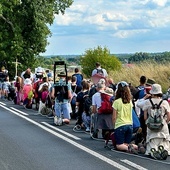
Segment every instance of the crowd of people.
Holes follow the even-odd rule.
[[[1,99],[7,98],[9,100],[13,100],[15,104],[22,105],[27,109],[32,109],[35,103],[35,109],[41,114],[54,119],[54,124],[58,126],[69,124],[71,119],[76,119],[75,127],[90,133],[93,138],[99,138],[99,132],[101,132],[101,136],[105,141],[112,140],[114,146],[112,146],[118,150],[135,154],[145,154],[150,156],[155,159],[164,160],[170,155],[170,136],[169,132],[170,110],[170,106],[167,100],[162,100],[163,95],[161,85],[157,84],[154,80],[148,79],[144,76],[139,77],[139,86],[135,87],[124,81],[114,83],[113,79],[108,77],[107,71],[97,62],[95,70],[92,70],[91,80],[85,79],[78,68],[75,68],[75,73],[69,76],[64,72],[57,73],[58,81],[53,82],[53,77],[49,70],[45,70],[39,66],[33,75],[30,68],[22,72],[20,76],[17,76],[14,83],[10,83],[9,80],[8,71],[3,67],[1,68],[0,75],[0,95]],[[103,94],[106,94],[112,109],[111,112],[101,110],[104,101]],[[153,113],[156,109],[159,110],[160,115],[159,130],[154,124],[158,116],[154,117],[154,122],[150,123]],[[157,108],[153,108],[153,104],[157,106]],[[109,104],[106,108],[109,109]]]

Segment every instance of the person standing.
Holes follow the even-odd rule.
[[[6,70],[4,66],[2,68],[1,66],[0,75],[0,98],[3,99],[4,99],[5,95],[5,81],[7,80],[8,74],[8,70]]]
[[[90,76],[94,76],[95,74],[99,74],[103,77],[105,78],[109,76],[108,75],[107,71],[103,68],[102,68],[100,63],[98,62],[96,62],[96,68],[92,71],[92,75]]]
[[[91,76],[93,84],[97,84],[97,81],[98,83],[100,79],[103,78],[106,80],[106,79],[108,76],[108,75],[107,71],[103,68],[102,68],[100,63],[98,61],[96,64],[96,68],[92,71],[92,75]]]
[[[72,77],[76,77],[76,82],[77,86],[81,86],[81,83],[83,79],[83,76],[80,72],[79,68],[75,68],[74,72],[75,70],[75,72],[72,76]]]

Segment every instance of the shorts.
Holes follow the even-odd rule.
[[[0,82],[0,90],[4,90],[5,86],[4,82]]]
[[[70,113],[69,104],[68,102],[61,103],[55,102],[55,113],[57,117],[62,117],[63,114],[63,118],[67,119],[71,119]]]
[[[115,131],[114,135],[115,135],[116,144],[119,145],[125,143],[129,144],[131,142],[132,138],[133,129],[132,125],[123,125],[123,126],[116,128]]]

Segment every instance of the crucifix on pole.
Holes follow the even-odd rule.
[[[19,62],[18,63],[17,57],[15,62],[11,62],[15,64],[15,77],[17,77],[17,70],[18,64],[22,64]]]

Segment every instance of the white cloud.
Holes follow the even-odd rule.
[[[138,30],[122,30],[118,31],[114,34],[112,35],[113,37],[122,38],[128,38],[128,37],[136,35],[146,33],[150,31],[147,29],[140,29],[142,30],[136,29]]]
[[[162,7],[166,5],[167,1],[168,0],[152,0],[150,1],[157,5]]]
[[[96,46],[100,44],[107,44],[109,47],[109,41],[112,45],[115,41],[118,45],[119,43],[129,45],[129,42],[133,40],[136,47],[139,42],[140,45],[143,41],[143,46],[149,41],[148,36],[156,41],[162,40],[161,36],[167,39],[170,38],[169,30],[170,28],[170,3],[166,0],[99,0],[95,1],[87,0],[75,0],[72,6],[66,10],[65,15],[59,15],[55,16],[55,20],[54,24],[51,28],[53,35],[57,35],[56,41],[62,42],[66,41],[65,45],[67,46],[68,42],[67,37],[70,41],[70,36],[75,43],[72,49],[75,48],[75,50],[79,51],[81,50],[76,48],[79,47],[83,50],[83,46],[91,48],[92,45]],[[84,41],[85,36],[88,41]],[[54,42],[53,38],[49,41]],[[77,44],[81,42],[83,45]],[[126,49],[131,49],[127,47]]]

